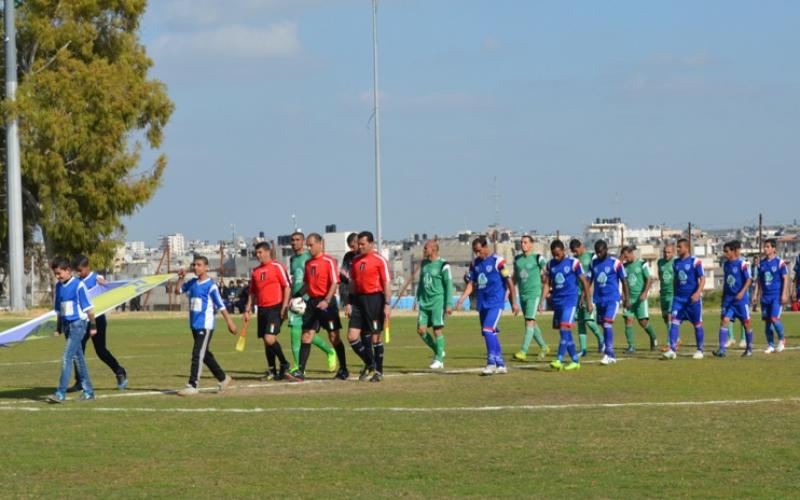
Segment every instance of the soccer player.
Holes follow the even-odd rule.
[[[586,304],[581,300],[582,288],[578,293],[578,303],[577,320],[579,341],[582,357],[587,355],[587,338],[586,331],[587,327],[591,330],[597,339],[598,343],[598,352],[604,352],[603,339],[599,328],[596,321],[596,310],[589,311]],[[584,271],[589,274],[593,254],[587,250],[581,241],[577,239],[572,239],[569,244],[570,250],[574,257],[579,260]],[[579,287],[582,287],[582,282],[579,282]]]
[[[434,240],[428,240],[423,249],[423,258],[420,269],[420,277],[414,307],[418,309],[418,333],[420,337],[433,352],[434,356],[429,368],[435,370],[443,369],[445,352],[444,317],[452,314],[453,283],[450,265],[439,256],[439,243]],[[428,332],[429,328],[433,330],[433,336]]]
[[[519,313],[514,283],[505,261],[502,257],[492,253],[485,236],[478,236],[472,243],[472,250],[476,257],[472,262],[465,277],[466,287],[456,303],[456,309],[460,308],[464,302],[471,294],[473,290],[477,290],[477,308],[487,351],[487,364],[481,374],[485,376],[508,373],[503,357],[501,345],[498,336],[499,331],[497,327],[500,317],[505,305],[506,289],[512,304],[512,309],[515,315]]]
[[[310,257],[306,262],[303,275],[304,283],[303,289],[297,292],[307,293],[306,309],[302,319],[302,342],[299,355],[299,369],[293,373],[294,378],[299,381],[305,380],[305,370],[310,351],[310,347],[320,328],[324,328],[328,333],[329,338],[335,349],[335,355],[338,359],[340,367],[334,378],[340,380],[346,380],[349,375],[347,368],[345,349],[340,337],[341,323],[336,297],[339,281],[339,273],[336,260],[330,256],[324,253],[324,241],[321,235],[314,233],[310,233],[306,241]]]
[[[659,301],[662,319],[666,327],[667,337],[662,350],[664,352],[669,349],[669,335],[671,320],[672,301],[674,296],[674,272],[675,250],[673,243],[666,243],[662,251],[662,257],[657,262],[660,292],[659,295]],[[679,337],[676,345],[679,347],[681,342]]]
[[[723,295],[721,311],[721,323],[719,335],[719,349],[712,352],[715,357],[726,357],[729,345],[729,328],[732,320],[739,319],[746,328],[746,349],[742,357],[752,357],[752,330],[750,324],[750,313],[747,292],[752,281],[749,268],[749,263],[738,258],[736,250],[736,242],[726,242],[723,247],[723,252],[726,260],[723,266],[724,270]]]
[[[763,250],[765,257],[759,264],[759,272],[756,293],[753,298],[754,303],[760,299],[762,318],[765,323],[765,332],[768,344],[765,353],[781,352],[785,349],[784,328],[781,321],[781,315],[783,307],[788,301],[789,281],[788,270],[785,262],[776,255],[776,248],[777,244],[775,239],[770,238],[764,241]],[[774,339],[775,332],[778,336],[778,344],[776,349]]]
[[[634,320],[638,321],[639,325],[643,328],[650,338],[650,351],[655,350],[657,345],[656,333],[649,321],[649,308],[648,299],[649,291],[653,281],[649,267],[644,260],[635,256],[635,247],[625,246],[622,250],[622,259],[624,263],[629,291],[629,304],[624,313],[626,322],[625,333],[628,346],[626,353],[630,354],[635,352],[634,327]]]
[[[358,234],[353,232],[348,235],[346,241],[349,250],[343,257],[341,265],[339,269],[340,275],[339,298],[340,304],[342,308],[346,308],[350,294],[350,274],[352,261],[358,254]]]
[[[209,349],[210,342],[215,328],[215,312],[220,311],[227,324],[229,332],[235,335],[237,330],[224,304],[218,288],[214,282],[208,275],[208,260],[205,256],[195,255],[192,266],[195,277],[184,284],[185,272],[182,268],[178,273],[178,280],[175,290],[177,295],[187,294],[189,301],[189,308],[190,326],[194,341],[192,355],[190,376],[186,387],[176,392],[180,396],[192,396],[198,394],[198,386],[204,364],[210,369],[213,375],[218,381],[218,392],[223,392],[232,381],[231,377],[224,372]]]
[[[263,339],[267,364],[266,380],[281,380],[285,378],[294,379],[289,371],[290,365],[284,355],[280,344],[277,339],[283,320],[287,317],[288,305],[291,295],[288,273],[284,265],[272,259],[270,245],[266,242],[260,242],[255,245],[257,258],[260,263],[251,273],[249,292],[244,315],[245,322],[249,322],[253,304],[257,305],[257,332],[258,338]],[[276,357],[280,363],[280,367],[276,372]]]
[[[386,320],[390,319],[391,309],[391,276],[388,261],[376,251],[373,234],[367,230],[358,234],[357,242],[359,253],[352,261],[351,269],[350,296],[345,311],[349,319],[348,332],[348,339],[352,348],[365,364],[358,378],[362,381],[379,382],[383,380],[384,345],[381,340],[381,334]]]
[[[79,399],[83,401],[95,399],[94,391],[82,349],[83,336],[89,335],[93,336],[97,333],[93,323],[95,319],[93,307],[88,295],[88,291],[84,283],[72,275],[72,270],[68,260],[61,258],[57,258],[52,262],[51,267],[57,280],[55,292],[54,308],[57,315],[56,335],[65,334],[66,342],[61,362],[61,372],[58,387],[54,393],[48,397],[49,402],[62,403],[66,401],[66,392],[70,379],[74,360],[77,367],[78,377],[82,384],[83,392]]]
[[[800,254],[796,258],[793,271],[794,271],[794,282],[795,288],[793,294],[793,301],[797,301],[800,300]]]
[[[591,286],[585,275],[579,260],[567,256],[563,242],[557,239],[552,242],[550,247],[552,258],[547,264],[544,282],[544,297],[549,297],[553,307],[553,328],[560,331],[560,340],[557,359],[549,365],[555,370],[576,370],[580,369],[579,355],[576,351],[572,333],[579,298],[578,293],[580,292],[589,313],[593,313],[594,307],[589,294]],[[563,363],[564,353],[568,353],[573,361],[564,367]],[[582,282],[583,288],[578,285]],[[544,306],[540,305],[540,311]]]
[[[702,262],[690,254],[690,247],[688,239],[682,238],[677,241],[678,258],[674,261],[674,288],[675,292],[671,316],[671,324],[669,340],[669,349],[661,355],[665,359],[676,359],[677,341],[682,321],[689,321],[694,325],[697,350],[693,356],[694,359],[703,359],[704,332],[702,318],[702,293],[705,283],[705,277]]]
[[[303,293],[299,293],[305,286],[304,278],[306,263],[311,257],[306,248],[306,237],[301,231],[295,231],[291,236],[291,247],[294,254],[290,258],[291,291],[292,297],[302,297]],[[288,314],[288,322],[291,334],[291,343],[294,365],[292,372],[298,371],[299,357],[301,346],[301,338],[303,334],[303,315],[296,314],[289,309]],[[336,352],[321,338],[315,334],[312,338],[312,344],[326,353],[328,369],[331,373],[336,370]]]
[[[614,337],[613,326],[619,307],[620,299],[624,304],[628,304],[629,291],[626,276],[626,272],[622,263],[617,259],[608,255],[608,247],[606,241],[600,240],[594,244],[595,255],[590,264],[590,272],[593,289],[593,302],[596,308],[596,313],[603,323],[604,335],[604,355],[600,363],[608,366],[617,362],[614,350]],[[620,285],[622,289],[622,295],[620,295]]]
[[[543,361],[549,352],[549,348],[543,339],[541,330],[536,321],[536,317],[541,300],[542,292],[542,281],[546,266],[546,261],[542,255],[533,252],[534,239],[529,235],[524,235],[521,239],[522,253],[516,256],[514,260],[514,283],[518,290],[521,310],[525,320],[525,330],[522,344],[519,351],[514,354],[514,359],[525,362],[531,341],[535,339],[539,347],[538,358]]]
[[[91,339],[97,356],[115,373],[118,390],[124,390],[128,383],[126,370],[121,366],[113,355],[106,346],[106,341],[107,323],[105,314],[96,317],[95,325],[96,329],[96,334],[92,336],[87,334],[83,337],[82,346],[82,350],[85,356],[86,345],[90,337]],[[82,280],[89,292],[96,286],[105,284],[104,278],[96,274],[91,268],[88,257],[80,255],[75,258],[73,265],[77,272],[78,277]],[[76,379],[75,384],[66,392],[78,392],[82,387],[79,377],[77,367],[75,367]]]

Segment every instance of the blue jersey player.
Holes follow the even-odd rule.
[[[742,357],[752,356],[752,333],[748,294],[749,287],[752,282],[749,263],[739,258],[737,254],[737,242],[726,242],[723,247],[723,253],[726,259],[723,266],[724,274],[723,295],[721,311],[721,323],[719,335],[719,349],[713,352],[714,356],[725,357],[729,343],[729,329],[731,321],[739,319],[745,327],[746,349]]]
[[[476,257],[470,266],[465,279],[467,283],[464,291],[457,302],[455,308],[459,309],[472,292],[476,291],[477,305],[487,352],[487,364],[481,375],[503,374],[507,373],[498,336],[499,331],[497,327],[501,314],[504,309],[507,291],[512,303],[512,308],[515,315],[519,312],[513,280],[505,260],[491,252],[486,237],[481,236],[472,241],[472,248]]]
[[[760,296],[762,318],[765,323],[765,332],[768,343],[765,353],[782,352],[785,347],[784,330],[781,320],[781,315],[783,307],[788,301],[789,278],[786,263],[776,255],[776,239],[766,239],[763,250],[766,257],[759,263],[759,272],[756,293],[753,299],[754,304]],[[774,339],[775,332],[778,336],[778,344],[776,349]]]
[[[600,362],[604,365],[609,365],[617,363],[613,345],[614,341],[613,323],[619,310],[620,300],[627,305],[629,292],[624,266],[620,260],[608,255],[608,247],[606,241],[600,240],[594,244],[595,255],[591,262],[591,267],[589,272],[593,288],[593,301],[597,311],[597,319],[602,322],[604,335],[604,355]],[[622,295],[620,295],[620,284],[622,288]]]
[[[677,341],[682,321],[689,321],[694,325],[697,350],[693,357],[695,359],[703,359],[704,331],[702,317],[702,294],[705,284],[705,277],[702,262],[690,254],[690,245],[688,239],[682,238],[677,241],[678,258],[673,262],[674,276],[674,295],[672,307],[672,316],[669,339],[670,345],[668,350],[661,355],[665,359],[676,359]]]
[[[794,269],[793,267],[794,275],[794,284],[795,286],[793,299],[796,303],[796,301],[800,300],[800,255],[798,255],[795,260]]]
[[[580,369],[579,354],[576,350],[572,334],[580,292],[587,307],[587,312],[591,314],[594,307],[590,297],[591,285],[583,271],[580,261],[566,255],[564,243],[560,240],[554,240],[551,244],[551,254],[553,258],[548,262],[544,279],[543,297],[549,297],[553,308],[553,328],[560,331],[560,340],[557,359],[551,362],[551,367],[556,370],[575,370]],[[563,362],[564,355],[568,352],[573,361],[564,367]],[[578,289],[580,282],[583,286],[582,291]]]

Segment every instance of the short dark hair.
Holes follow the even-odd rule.
[[[198,261],[202,262],[206,265],[210,264],[206,256],[196,254],[193,258],[193,262],[198,262]]]
[[[482,248],[488,246],[488,241],[486,236],[482,235],[477,237],[472,241],[472,244],[473,248],[476,244],[481,246]]]
[[[742,244],[740,240],[734,240],[730,242],[733,247],[731,247],[735,250],[738,250],[742,248]]]
[[[352,233],[348,234],[346,241],[348,245],[350,244],[358,238],[358,234],[354,232],[350,232]]]
[[[551,252],[555,250],[555,249],[559,249],[564,250],[565,247],[563,241],[559,240],[561,239],[557,239],[553,241],[552,241],[550,246]]]
[[[599,252],[602,248],[602,250],[607,250],[608,246],[605,240],[599,240],[595,242],[594,246],[595,252]]]
[[[373,243],[374,241],[374,236],[372,232],[368,231],[363,231],[358,234],[358,239],[366,238],[369,243]]]
[[[521,237],[521,240],[528,240],[532,243],[534,243],[534,240],[532,236],[527,234],[526,234]]]
[[[305,238],[305,234],[301,231],[297,230],[299,231],[294,231],[291,235],[292,238],[296,236],[300,236],[304,238]]]
[[[772,248],[776,248],[777,246],[777,240],[774,238],[769,238],[764,241],[765,246],[766,245],[768,245],[772,247]]]
[[[51,265],[52,270],[60,269],[64,269],[68,270],[72,268],[71,267],[69,260],[65,258],[61,257],[57,257],[52,260]]]
[[[255,250],[262,249],[269,251],[270,249],[270,245],[267,241],[262,241],[255,244]]]
[[[578,239],[574,238],[569,243],[569,247],[571,251],[575,251],[576,250],[580,247],[582,246],[582,242]]]
[[[732,242],[728,242],[724,243],[723,248],[723,250],[728,250],[732,251],[735,250],[735,243],[731,241]]]
[[[89,258],[84,255],[80,254],[76,256],[75,257],[73,261],[73,268],[84,268],[89,267],[90,263]]]
[[[676,245],[686,244],[687,245],[689,244],[689,240],[686,238],[680,238],[676,241]]]
[[[637,248],[633,245],[626,245],[622,247],[621,252],[622,253],[624,254],[629,253],[633,253],[636,249]]]
[[[323,239],[321,235],[317,233],[310,233],[307,237],[308,240],[312,240],[320,242],[324,240]]]

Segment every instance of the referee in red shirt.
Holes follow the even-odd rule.
[[[311,344],[315,335],[323,328],[328,332],[329,339],[334,347],[340,367],[334,378],[340,380],[346,380],[349,375],[346,363],[345,349],[340,337],[341,323],[336,297],[336,293],[339,282],[339,272],[336,260],[330,256],[324,253],[324,241],[321,235],[313,232],[307,236],[306,242],[311,258],[305,263],[304,286],[295,296],[308,295],[305,312],[303,316],[301,344],[299,356],[299,370],[292,374],[295,379],[299,381],[305,380],[305,370],[311,349]]]
[[[363,381],[379,382],[383,380],[383,369],[384,347],[381,338],[385,320],[389,318],[391,295],[389,262],[375,251],[374,237],[371,232],[365,231],[358,234],[358,245],[359,255],[353,259],[351,267],[350,299],[345,311],[349,319],[348,339],[352,348],[365,363],[359,378]]]
[[[259,338],[263,338],[268,367],[266,379],[282,380],[287,377],[287,371],[290,366],[277,339],[282,322],[286,319],[291,292],[288,272],[283,264],[272,259],[269,243],[259,242],[256,246],[256,256],[261,265],[252,271],[248,298],[244,315],[245,322],[250,320],[250,312],[254,303],[257,307],[257,334]],[[280,363],[280,369],[276,371],[276,356]]]

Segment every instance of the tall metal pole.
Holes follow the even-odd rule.
[[[6,122],[6,156],[8,220],[9,258],[8,266],[10,309],[14,311],[25,310],[24,260],[23,245],[22,210],[21,177],[19,150],[18,123],[15,116]],[[14,102],[17,86],[17,69],[15,15],[15,0],[4,0],[6,83],[6,99],[10,102]]]
[[[379,96],[378,71],[378,45],[377,22],[377,0],[372,0],[373,14],[373,84],[374,88],[373,93],[374,118],[375,122],[374,133],[375,169],[376,193],[376,213],[377,247],[380,252],[383,243],[382,238],[382,199],[381,176],[380,135]]]

